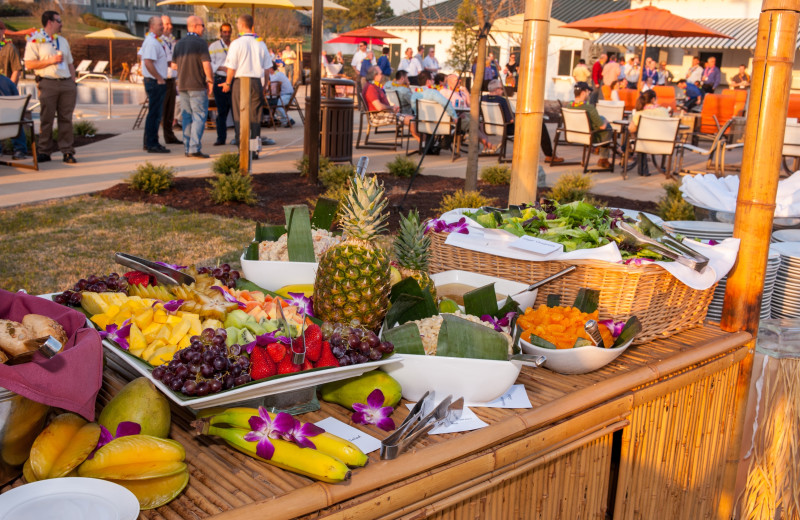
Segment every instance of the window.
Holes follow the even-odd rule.
[[[581,58],[581,51],[577,50],[559,50],[558,76],[572,76],[572,70]]]

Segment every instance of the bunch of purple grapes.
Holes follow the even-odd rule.
[[[53,297],[53,301],[59,304],[64,305],[79,306],[82,298],[82,292],[86,291],[99,293],[108,292],[127,292],[127,280],[116,272],[109,275],[103,276],[92,275],[85,279],[81,279],[73,286],[71,290],[67,290],[60,294]]]
[[[357,319],[349,325],[337,323],[324,322],[321,327],[323,340],[330,342],[332,352],[342,366],[358,364],[379,360],[385,355],[393,353],[394,347],[390,342],[382,342],[376,333],[361,326]]]
[[[237,280],[240,278],[240,274],[237,270],[232,270],[229,264],[225,263],[217,267],[198,267],[197,270],[198,274],[209,274],[229,288],[235,288]]]
[[[165,365],[155,367],[151,375],[174,391],[179,391],[188,396],[201,397],[246,384],[252,380],[249,373],[250,363],[249,356],[239,344],[226,346],[227,333],[224,328],[217,329],[205,328],[201,334],[190,337],[190,346],[176,352],[172,360]]]

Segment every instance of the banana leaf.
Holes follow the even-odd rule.
[[[438,314],[438,309],[430,291],[421,289],[417,281],[413,278],[409,277],[394,285],[391,290],[389,299],[391,306],[384,320],[384,326],[388,328],[398,324],[402,325],[408,322],[430,317]]]
[[[382,340],[390,342],[394,345],[394,352],[404,354],[425,355],[423,344],[421,338],[419,329],[416,323],[406,323],[397,327],[384,329],[382,336]]]
[[[596,290],[583,288],[579,290],[579,291],[573,304],[573,306],[577,308],[582,312],[587,313],[592,313],[598,309],[600,292]]]
[[[259,260],[259,242],[253,241],[245,248],[244,253],[244,260]]]
[[[283,225],[266,224],[256,223],[255,242],[268,241],[277,241],[280,237],[286,233],[286,227]]]
[[[561,295],[557,294],[551,294],[547,296],[546,306],[549,307],[556,307],[560,306],[561,302]]]
[[[611,348],[615,348],[623,345],[640,333],[643,327],[640,321],[634,316],[627,320],[625,326],[620,334],[616,339]]]
[[[480,317],[484,315],[489,315],[494,317],[498,310],[496,293],[494,283],[477,288],[465,293],[463,297],[465,313],[471,315]]]
[[[283,208],[286,216],[287,241],[287,245],[289,260],[293,262],[316,262],[315,258],[311,233],[311,227],[308,207],[304,205],[288,205]]]
[[[506,336],[487,327],[450,314],[442,314],[443,320],[438,339],[437,348],[437,356],[499,360],[508,360],[508,344]]]
[[[531,334],[528,341],[531,344],[539,347],[548,349],[557,350],[557,346],[554,344],[538,336]],[[521,328],[520,331],[521,334]]]
[[[339,204],[338,200],[320,197],[317,201],[314,211],[311,217],[311,226],[314,228],[329,231],[332,226],[339,208]]]
[[[509,296],[508,296],[506,300],[502,306],[497,310],[494,316],[496,318],[500,318],[511,312],[519,313],[523,311],[519,306],[518,302]],[[512,319],[516,320],[516,316]],[[513,321],[512,323],[512,329],[513,327]]]

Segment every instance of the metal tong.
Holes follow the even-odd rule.
[[[398,456],[417,439],[431,430],[439,426],[448,426],[460,418],[463,410],[464,400],[460,398],[453,402],[452,396],[448,396],[431,411],[435,398],[435,393],[430,391],[425,393],[413,408],[406,419],[394,433],[382,441],[380,452],[381,460],[392,460]]]
[[[6,363],[8,365],[16,365],[29,362],[33,359],[35,352],[41,352],[46,358],[51,359],[62,350],[63,345],[60,341],[50,335],[24,341],[25,346],[32,350],[25,353],[10,357]]]
[[[512,298],[519,295],[523,293],[532,291],[559,278],[576,270],[576,266],[569,266],[561,271],[532,284],[522,291],[512,295]]]
[[[304,363],[306,354],[305,327],[306,318],[305,313],[302,314],[303,320],[301,325],[300,336],[302,339],[302,350],[300,353],[295,351],[290,338],[290,349],[292,353],[292,364],[301,365]],[[289,325],[282,310],[282,305],[277,306],[282,321],[284,325],[287,337],[290,337]]]
[[[709,259],[703,255],[684,245],[674,237],[665,232],[658,240],[649,237],[645,235],[626,222],[619,222],[616,227],[633,240],[636,245],[643,246],[647,246],[657,252],[670,259],[688,267],[698,272],[702,272],[709,263]],[[645,220],[654,226],[656,226],[640,213],[641,220],[646,225]]]
[[[173,269],[148,260],[124,253],[116,252],[114,258],[116,263],[154,276],[159,283],[170,285],[179,285],[184,284],[189,285],[195,282],[194,277]]]

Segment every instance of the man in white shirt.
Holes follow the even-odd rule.
[[[686,79],[687,83],[696,85],[701,81],[703,73],[703,67],[700,66],[700,61],[699,57],[693,57],[691,66],[687,72]]]
[[[162,121],[162,127],[164,139],[166,144],[183,144],[174,134],[173,127],[175,120],[177,89],[176,84],[177,72],[177,68],[174,63],[172,55],[176,41],[172,33],[173,25],[169,16],[163,14],[162,19],[164,30],[161,40],[165,47],[169,67],[167,72],[166,81],[166,90]]]
[[[290,127],[295,123],[294,120],[288,117],[284,107],[288,106],[293,93],[293,86],[287,75],[279,71],[277,65],[273,64],[269,74],[271,93],[273,97],[277,97],[276,103],[276,114],[283,127]]]
[[[149,29],[140,51],[142,62],[142,71],[145,90],[148,97],[148,113],[145,120],[144,143],[147,153],[168,153],[171,151],[158,142],[158,128],[162,118],[164,107],[164,99],[166,95],[166,83],[168,64],[166,45],[160,39],[163,33],[164,25],[160,16],[154,16],[149,19]]]
[[[410,47],[405,50],[405,58],[402,59],[398,67],[398,70],[404,70],[407,74],[409,85],[417,85],[417,77],[422,68],[420,61],[416,60],[413,53],[413,49]]]
[[[433,75],[439,72],[440,68],[441,68],[438,61],[434,56],[435,50],[434,48],[430,48],[428,52],[428,56],[424,60],[423,64],[425,69]]]
[[[227,70],[226,81],[223,85],[223,92],[233,91],[232,103],[237,143],[239,139],[240,100],[242,96],[250,95],[250,140],[260,137],[260,121],[263,108],[264,90],[268,82],[268,70],[272,68],[272,61],[266,46],[262,41],[258,41],[256,36],[253,32],[254,21],[252,15],[241,15],[237,20],[237,29],[240,36],[231,43],[225,63]],[[250,77],[250,92],[241,92],[239,78]],[[252,159],[258,159],[258,152],[252,151]]]
[[[231,108],[231,92],[222,92],[222,85],[225,81],[227,76],[227,69],[224,64],[231,41],[232,27],[229,23],[223,23],[220,27],[220,36],[218,40],[212,43],[209,47],[209,51],[211,58],[211,65],[214,81],[213,94],[217,110],[216,125],[217,136],[214,146],[224,145],[227,140],[227,121]]]
[[[360,74],[361,66],[362,61],[366,58],[367,54],[367,46],[365,42],[359,42],[358,48],[351,61],[351,66],[355,71],[358,76]]]

